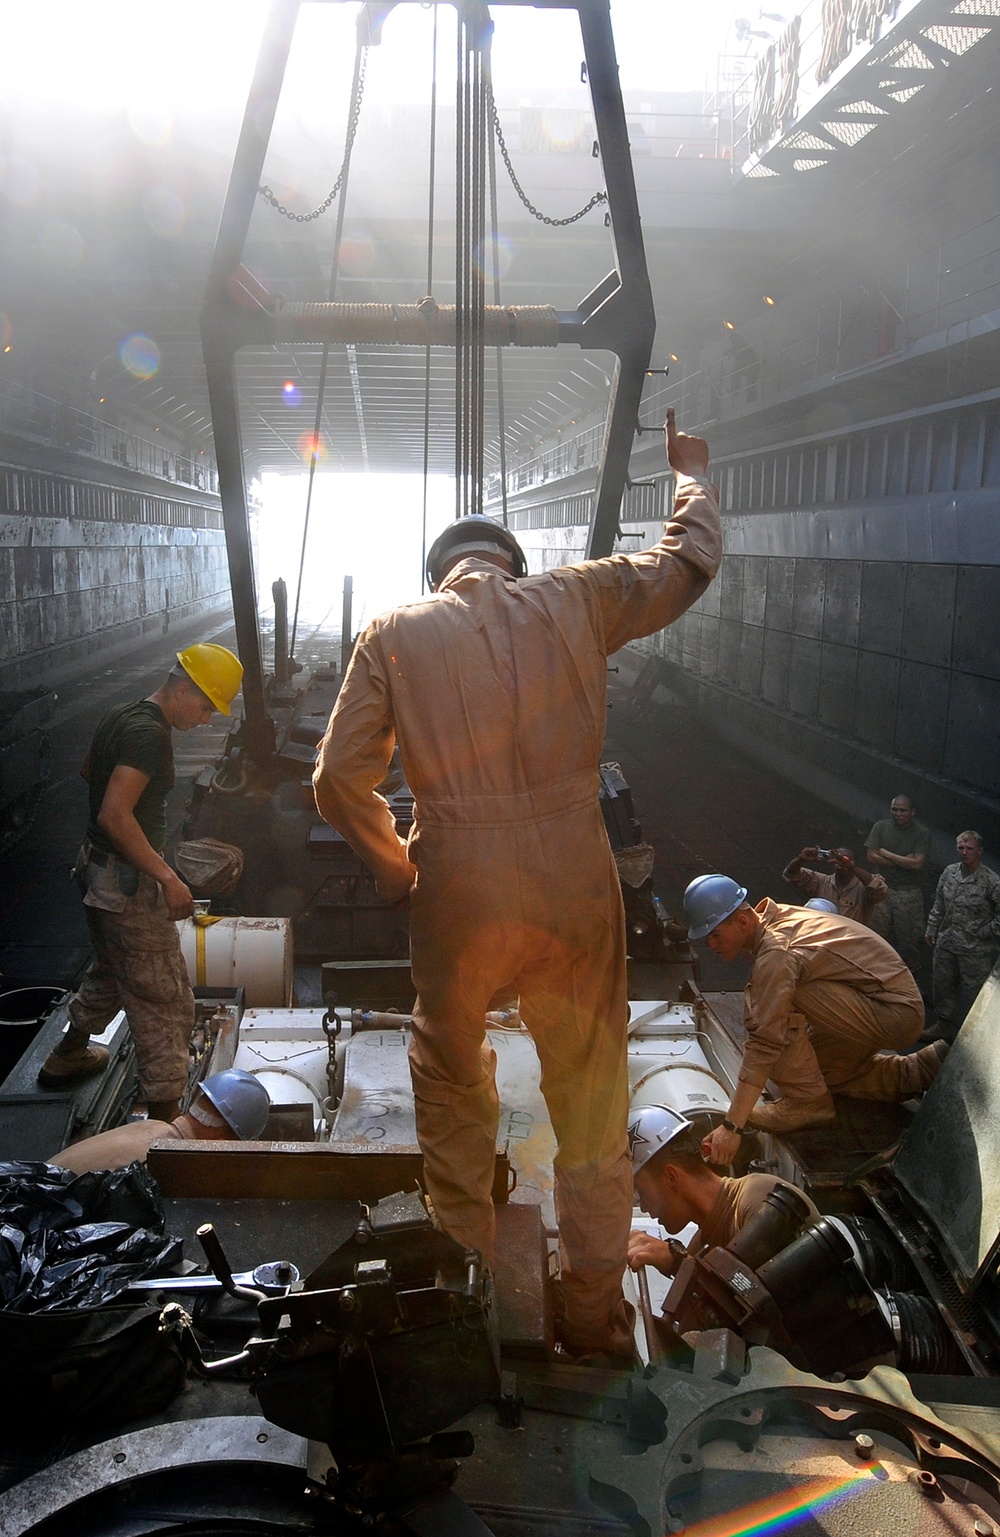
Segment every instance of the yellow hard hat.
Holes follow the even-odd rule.
[[[221,714],[230,715],[230,704],[240,689],[244,668],[234,653],[225,647],[212,643],[197,643],[177,653],[177,660],[191,679]]]

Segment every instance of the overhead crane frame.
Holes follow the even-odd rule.
[[[239,653],[244,666],[245,748],[252,760],[265,765],[275,752],[274,726],[267,709],[251,543],[236,378],[236,355],[242,347],[272,345],[286,338],[280,316],[261,298],[242,303],[235,291],[300,6],[306,3],[342,3],[346,0],[273,0],[267,19],[220,222],[201,317],[202,344],[207,374]],[[532,8],[573,11],[578,14],[599,150],[604,170],[614,267],[571,312],[553,312],[548,344],[567,343],[612,353],[615,359],[587,547],[589,559],[609,554],[614,546],[645,374],[650,362],[655,323],[608,0],[530,0]],[[358,15],[359,36],[377,43],[385,17],[403,0],[369,0]],[[295,306],[297,310],[338,312],[312,337],[296,326],[298,342],[330,340],[330,327],[359,306]],[[441,309],[435,334],[428,331],[426,344],[453,344],[453,335],[440,335]],[[520,0],[490,0],[491,5],[513,5]]]

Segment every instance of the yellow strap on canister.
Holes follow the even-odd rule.
[[[221,916],[211,916],[205,913],[195,912],[192,920],[194,925],[196,954],[196,985],[202,987],[207,986],[206,967],[206,931],[209,926],[222,921]]]

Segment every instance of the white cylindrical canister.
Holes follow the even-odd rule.
[[[318,1045],[310,1040],[267,1041],[254,1039],[240,1040],[233,1065],[253,1074],[267,1089],[272,1106],[308,1103],[312,1110],[314,1124],[318,1124],[323,1115],[323,1102],[329,1091],[328,1081],[329,1049],[325,1041]]]
[[[648,1105],[663,1105],[686,1117],[693,1114],[718,1112],[723,1118],[728,1112],[731,1097],[721,1082],[707,1066],[682,1060],[630,1059],[630,1070],[640,1069],[640,1074],[633,1082],[629,1107],[634,1111]]]
[[[292,920],[287,917],[236,917],[223,917],[203,925],[188,918],[179,924],[181,946],[192,986],[225,988],[244,987],[247,1007],[288,1007],[291,1002],[293,975]]]

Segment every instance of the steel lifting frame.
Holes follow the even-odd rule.
[[[240,302],[235,290],[300,5],[317,0],[273,0],[267,20],[223,209],[201,316],[201,333],[208,382],[239,653],[244,666],[245,747],[252,759],[265,764],[274,752],[274,729],[266,704],[235,372],[236,353],[243,346],[269,346],[278,340],[276,318],[262,299]],[[570,312],[556,312],[558,342],[613,353],[615,360],[587,549],[590,559],[612,553],[645,375],[650,360],[655,323],[609,9],[609,0],[531,0],[532,8],[577,11],[604,175],[615,268]],[[367,41],[377,41],[383,20],[397,4],[415,0],[368,0],[358,19]],[[493,6],[515,4],[519,0],[490,0]]]

